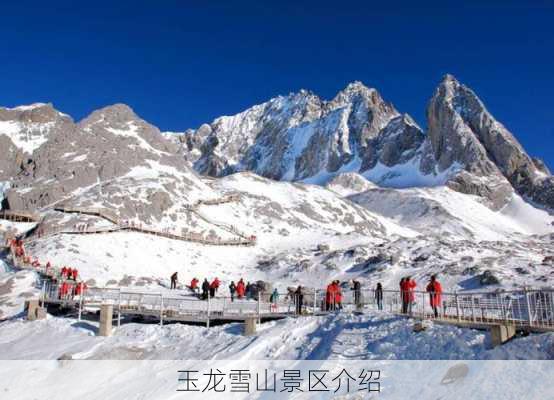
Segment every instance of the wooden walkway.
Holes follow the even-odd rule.
[[[130,222],[125,222],[118,218],[116,214],[106,209],[98,208],[69,207],[61,205],[55,207],[54,210],[59,212],[86,215],[103,218],[116,226],[103,228],[89,227],[84,229],[49,231],[46,236],[60,234],[105,234],[122,231],[131,231],[177,240],[215,246],[254,246],[257,241],[256,237],[242,232],[235,227],[231,225],[212,220],[199,211],[198,208],[203,205],[215,205],[238,201],[240,200],[240,194],[231,194],[218,199],[204,200],[200,200],[188,207],[188,210],[194,213],[200,218],[208,223],[235,235],[237,238],[227,239],[205,237],[197,233],[184,233],[180,234],[168,231],[160,230],[143,225]]]
[[[106,209],[96,208],[87,208],[73,207],[57,206],[53,210],[65,213],[72,213],[84,215],[88,215],[102,218],[116,225],[120,225],[119,218],[115,214]]]
[[[0,213],[0,219],[8,220],[14,222],[40,222],[40,216],[36,214],[20,211],[2,210]]]

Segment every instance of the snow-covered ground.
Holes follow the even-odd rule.
[[[115,330],[113,336],[107,338],[96,336],[98,322],[50,316],[45,320],[31,322],[21,319],[13,319],[0,324],[0,353],[2,359],[56,359],[64,355],[77,359],[121,359],[276,360],[392,360],[501,359],[554,359],[554,333],[529,336],[515,339],[503,346],[491,349],[489,333],[482,331],[429,323],[427,330],[416,334],[412,329],[414,321],[386,313],[358,315],[344,313],[318,317],[293,318],[261,324],[255,336],[246,337],[242,333],[242,324],[237,323],[215,326],[209,328],[180,324],[165,325],[128,323]]]
[[[39,289],[36,285],[37,277],[35,273],[28,271],[12,271],[4,261],[0,260],[0,321],[2,320],[22,313],[24,305],[26,299],[38,296]]]
[[[518,235],[548,234],[554,231],[554,217],[547,212],[533,207],[516,194],[513,194],[509,202],[500,211],[493,211],[483,203],[479,197],[463,194],[452,190],[446,187],[430,188],[388,189],[373,189],[350,196],[351,200],[377,214],[390,218],[399,225],[410,228],[422,234],[441,235],[453,240],[460,239],[470,239],[478,241],[487,240],[508,240]]]

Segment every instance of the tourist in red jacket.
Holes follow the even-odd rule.
[[[199,281],[195,276],[191,281],[190,285],[190,289],[194,292],[197,293],[199,292],[199,288],[198,285]]]
[[[76,286],[75,290],[75,294],[76,296],[83,295],[88,287],[85,282],[79,282]]]
[[[244,297],[245,293],[245,285],[243,279],[241,278],[238,283],[237,282],[236,289],[237,297],[240,299]]]
[[[426,290],[430,295],[430,304],[433,310],[435,318],[439,317],[438,316],[438,307],[440,307],[441,303],[442,286],[436,279],[436,275],[432,275],[429,283],[426,288]]]
[[[334,288],[335,294],[335,300],[336,308],[340,310],[341,308],[342,310],[342,297],[343,299],[342,293],[342,289],[340,285],[340,283],[337,279],[334,284],[335,284],[335,290]]]

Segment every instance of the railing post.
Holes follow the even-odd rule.
[[[207,316],[206,327],[209,328],[210,326],[210,295],[208,292],[207,305]]]
[[[533,325],[532,308],[531,310],[530,296],[527,288],[524,289],[525,294],[527,307],[528,313],[528,318],[529,326],[531,326]]]
[[[548,321],[549,325],[553,326],[552,325],[554,322],[554,292],[550,291],[549,290],[548,294],[550,298],[550,313],[548,314],[550,317]]]
[[[313,306],[313,314],[315,315],[317,311],[317,290],[318,289],[314,288]]]
[[[455,293],[456,312],[456,316],[458,321],[461,321],[460,310],[459,303],[459,299],[457,291]]]
[[[421,312],[422,318],[426,318],[425,311],[425,292],[421,292]],[[433,316],[434,318],[434,315]]]
[[[121,289],[119,289],[118,300],[118,311],[117,324],[118,328],[120,327],[121,323]]]
[[[507,310],[507,309],[505,305],[505,301],[504,296],[501,295],[500,300],[501,306],[502,318],[503,318],[506,323],[508,319]]]
[[[163,326],[163,315],[164,309],[163,294],[160,294],[160,326]]]
[[[475,305],[474,303],[474,299],[473,295],[471,296],[470,297],[471,305],[472,321],[475,322],[476,322],[474,309]]]
[[[84,296],[84,289],[83,289],[80,295],[79,304],[78,316],[78,320],[81,321],[82,317],[83,298]]]
[[[261,292],[262,291],[258,290],[258,297],[257,308],[258,320],[258,324],[261,324]]]

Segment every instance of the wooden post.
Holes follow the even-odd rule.
[[[318,289],[314,288],[314,299],[313,310],[313,314],[315,315],[317,311],[317,290]]]

